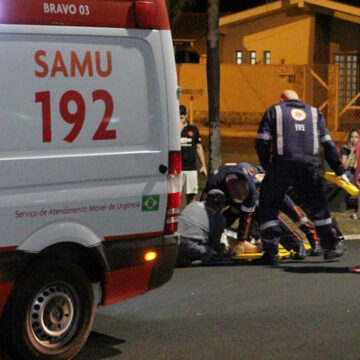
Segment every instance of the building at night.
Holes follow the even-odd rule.
[[[329,127],[336,131],[349,131],[358,121],[359,76],[360,54],[360,7],[327,0],[283,0],[273,2],[237,13],[221,16],[219,24],[220,28],[221,90],[221,119],[226,122],[253,125],[257,124],[265,108],[278,100],[279,93],[285,88],[297,90],[303,100],[320,108],[328,118]],[[191,51],[195,54],[190,62],[189,58],[177,56],[179,81],[184,91],[181,101],[191,106],[193,119],[203,120],[207,117],[206,76],[206,40],[204,32],[191,33]],[[178,51],[176,28],[174,30],[175,51]]]

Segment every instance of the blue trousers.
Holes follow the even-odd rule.
[[[327,199],[318,170],[317,164],[307,164],[303,162],[293,163],[289,163],[277,161],[271,164],[261,185],[260,192],[259,207],[260,227],[264,251],[272,256],[277,255],[281,230],[278,219],[278,213],[283,204],[285,195],[289,187],[292,186],[297,190],[303,201],[308,207],[318,235],[320,239],[321,246],[325,249],[334,249],[336,245],[336,236],[332,230],[332,222],[329,210]]]

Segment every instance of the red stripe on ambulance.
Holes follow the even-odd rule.
[[[116,302],[145,293],[147,290],[153,267],[153,262],[151,263],[142,265],[129,268],[106,273],[105,275],[106,279],[106,285],[105,294],[104,305],[109,305]]]
[[[6,247],[0,247],[0,252],[12,251],[16,249],[18,247],[16,246],[8,246]]]
[[[4,307],[6,304],[8,298],[13,287],[14,283],[0,283],[0,315],[3,311]]]
[[[102,27],[109,27],[133,29],[140,28],[148,28],[160,30],[169,30],[170,28],[166,7],[164,1],[157,0],[137,1],[135,6],[133,1],[94,1],[54,0],[50,1],[38,0],[0,0],[0,24],[7,24],[55,25]]]

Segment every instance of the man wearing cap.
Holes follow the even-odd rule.
[[[201,198],[204,200],[211,189],[218,189],[223,191],[226,197],[226,206],[228,207],[223,213],[226,219],[226,226],[229,227],[239,218],[239,223],[237,231],[237,235],[238,241],[246,241],[248,237],[251,224],[251,217],[255,210],[258,197],[258,193],[253,179],[243,167],[237,164],[232,165],[223,165],[209,175],[209,178]]]
[[[182,169],[182,188],[185,187],[185,191],[187,204],[195,200],[195,197],[198,192],[198,179],[196,161],[196,155],[200,161],[200,169],[199,171],[202,175],[207,176],[207,170],[203,148],[202,148],[200,135],[197,127],[187,123],[187,110],[184,105],[180,105],[180,119],[181,141]]]
[[[286,90],[281,94],[280,103],[273,105],[267,109],[260,124],[256,139],[256,148],[259,159],[266,172],[260,188],[260,226],[264,251],[263,262],[270,265],[278,265],[278,247],[281,231],[278,219],[278,214],[289,186],[293,186],[303,198],[311,213],[321,245],[324,250],[324,259],[333,259],[343,254],[343,250],[336,246],[336,237],[332,230],[332,221],[329,211],[327,199],[322,187],[319,172],[319,154],[320,144],[324,147],[325,158],[337,175],[348,181],[344,175],[345,170],[341,163],[340,156],[334,143],[327,129],[324,117],[318,109],[302,102],[294,90]]]
[[[192,261],[201,260],[203,264],[213,264],[221,258],[222,254],[222,250],[220,242],[222,234],[224,230],[226,221],[221,211],[225,203],[225,196],[223,192],[215,188],[209,192],[206,200],[201,202],[195,201],[187,205],[179,217],[179,222],[178,231],[180,235],[180,242],[178,258],[178,266],[188,266]]]

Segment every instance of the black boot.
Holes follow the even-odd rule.
[[[324,249],[324,253],[323,254],[324,260],[329,260],[334,259],[338,257],[340,257],[344,254],[344,250],[341,247],[337,246],[333,249]]]
[[[261,258],[253,260],[252,263],[253,263],[257,265],[266,265],[275,267],[279,267],[280,265],[279,259],[278,255],[272,255],[270,254],[265,252]]]
[[[322,250],[320,244],[315,243],[312,247],[309,254],[311,256],[320,256],[322,254]]]
[[[298,260],[303,260],[305,259],[307,255],[305,247],[303,243],[304,242],[299,242],[301,243],[294,248],[295,254],[293,255],[293,259]]]

